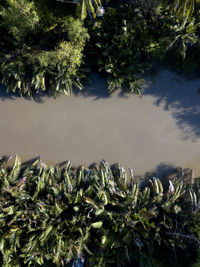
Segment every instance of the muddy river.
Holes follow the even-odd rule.
[[[123,94],[117,91],[110,96],[106,93],[106,88],[104,80],[94,73],[91,78],[91,84],[87,86],[83,92],[68,97],[63,95],[59,96],[56,100],[50,97],[43,97],[30,100],[8,95],[2,89],[0,95],[0,151],[2,155],[8,155],[19,154],[23,161],[29,160],[40,155],[47,164],[53,164],[70,159],[75,166],[82,164],[87,165],[105,159],[112,164],[119,162],[126,168],[132,167],[137,175],[156,169],[158,171],[175,166],[191,167],[195,169],[196,175],[200,173],[200,95],[198,91],[200,87],[200,79],[184,79],[176,74],[163,69],[152,78],[148,78],[142,97]]]

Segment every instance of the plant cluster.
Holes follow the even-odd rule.
[[[0,6],[0,33],[2,37],[0,41],[0,82],[6,86],[8,91],[18,92],[22,95],[26,94],[31,95],[42,90],[48,90],[55,95],[60,91],[64,91],[67,95],[72,92],[73,86],[82,89],[81,81],[91,67],[105,74],[107,78],[109,93],[119,88],[140,94],[145,72],[161,63],[170,66],[179,71],[189,72],[199,70],[200,42],[200,0],[154,0],[114,1],[86,0],[72,1],[74,4],[52,0],[4,0]]]
[[[57,18],[51,11],[49,16],[44,19],[45,15],[39,9],[40,5],[33,1],[23,0],[7,0],[7,6],[2,8],[0,14],[2,22],[1,25],[1,31],[6,30],[9,34],[3,38],[1,58],[1,65],[0,69],[1,83],[6,86],[8,91],[18,92],[22,95],[27,95],[31,96],[34,93],[38,93],[40,89],[45,91],[49,89],[54,96],[57,92],[64,91],[67,95],[72,92],[73,86],[82,89],[81,79],[85,76],[81,68],[83,61],[83,51],[85,44],[89,37],[87,31],[79,19],[75,19],[70,16],[61,17]]]
[[[105,160],[99,165],[89,168],[82,167],[74,169],[69,161],[63,166],[48,167],[39,159],[25,168],[21,167],[20,158],[16,156],[14,166],[10,168],[6,167],[5,161],[1,159],[0,178],[0,256],[1,266],[7,267],[16,266],[31,266],[35,264],[41,265],[47,262],[49,267],[51,262],[59,266],[64,265],[77,258],[85,259],[84,266],[190,266],[198,259],[200,228],[199,214],[200,210],[200,190],[198,181],[193,185],[184,185],[181,180],[168,181],[165,185],[158,179],[153,177],[144,184],[135,184],[132,169],[128,180],[128,176],[123,167],[117,166],[113,170]]]
[[[144,71],[150,67],[147,61],[147,55],[144,49],[149,45],[149,41],[147,34],[147,30],[140,17],[134,16],[130,10],[125,7],[118,9],[107,9],[106,13],[102,21],[98,22],[91,32],[91,47],[89,51],[91,55],[95,53],[96,55],[94,63],[99,70],[108,73],[108,90],[111,92],[117,88],[125,87],[123,89],[128,89],[132,92],[140,93],[140,88],[143,78]]]
[[[117,88],[121,88],[128,89],[132,92],[140,93],[141,81],[144,76],[144,72],[150,68],[152,69],[157,63],[167,64],[174,67],[179,70],[190,71],[199,68],[199,62],[194,58],[198,58],[200,54],[199,31],[199,14],[198,7],[200,5],[193,0],[185,0],[181,1],[177,0],[172,1],[152,0],[147,1],[142,0],[132,1],[128,4],[122,4],[116,7],[113,1],[113,6],[107,8],[104,18],[99,20],[95,25],[91,31],[91,39],[89,51],[92,55],[96,54],[94,63],[99,70],[108,74],[108,87],[111,92]]]

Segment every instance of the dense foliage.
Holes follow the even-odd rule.
[[[9,33],[3,36],[1,58],[2,63],[0,68],[1,82],[6,86],[8,91],[17,91],[22,95],[32,95],[33,92],[37,93],[40,89],[44,90],[50,90],[54,96],[58,91],[64,91],[67,95],[71,93],[74,86],[82,90],[81,79],[84,76],[81,67],[83,60],[83,50],[86,42],[89,36],[81,21],[70,16],[66,13],[63,17],[61,15],[57,17],[56,11],[50,10],[47,17],[40,9],[41,0],[37,4],[32,1],[24,0],[7,0],[7,6],[3,7],[0,13],[2,22],[1,25],[1,30]]]
[[[153,176],[147,182],[140,185],[134,182],[133,171],[130,170],[129,179],[123,167],[117,166],[111,169],[107,162],[101,162],[100,166],[94,166],[90,169],[82,167],[75,169],[71,167],[71,162],[67,162],[64,166],[48,167],[39,159],[25,168],[21,167],[20,159],[16,157],[14,166],[10,168],[6,167],[5,160],[1,159],[0,178],[0,255],[1,266],[7,267],[14,266],[31,266],[35,263],[40,265],[48,261],[47,267],[52,262],[59,267],[78,257],[85,258],[85,266],[190,266],[194,263],[198,264],[199,241],[200,235],[199,206],[200,194],[199,179],[193,184],[184,184],[181,175],[173,181],[169,180],[161,181]]]
[[[182,1],[176,0],[172,1],[152,0],[146,1],[139,0],[132,1],[128,4],[122,4],[117,7],[109,7],[106,11],[105,16],[96,23],[91,32],[91,44],[90,51],[91,55],[96,55],[94,63],[99,70],[108,73],[108,87],[111,92],[117,88],[121,88],[128,89],[132,92],[140,92],[142,78],[145,71],[154,67],[160,63],[175,67],[179,71],[192,71],[200,68],[199,61],[195,59],[200,56],[199,25],[200,16],[199,9],[200,5],[193,0],[188,0]]]
[[[133,92],[140,93],[141,85],[144,79],[144,73],[161,63],[172,67],[177,70],[186,72],[199,71],[200,65],[198,59],[200,55],[200,0],[138,0],[126,1],[114,0],[106,1],[94,0],[71,0],[72,4],[63,1],[49,0],[4,0],[0,6],[0,32],[1,36],[0,45],[0,82],[6,86],[8,91],[18,92],[22,95],[37,93],[41,90],[50,90],[55,96],[58,91],[64,91],[67,95],[72,92],[73,86],[82,89],[81,81],[89,69],[95,69],[107,75],[108,89],[111,92],[117,88],[121,88]]]

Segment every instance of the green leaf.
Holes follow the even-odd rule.
[[[93,224],[92,222],[91,227],[96,228],[101,228],[103,223],[101,222],[103,221],[99,221],[94,223]]]
[[[81,17],[80,15],[81,19],[82,20],[83,20],[87,17],[87,13],[86,0],[83,0],[79,1],[79,2],[77,6],[77,9],[78,7],[81,11]]]
[[[3,209],[4,212],[8,214],[6,215],[10,215],[14,214],[14,206],[10,206],[8,207]]]

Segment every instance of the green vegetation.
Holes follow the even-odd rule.
[[[58,91],[64,91],[67,95],[71,93],[74,86],[82,90],[81,79],[85,76],[82,70],[83,56],[83,50],[86,42],[89,38],[87,31],[80,20],[68,15],[57,17],[56,11],[53,14],[53,7],[47,17],[39,9],[41,3],[36,3],[25,0],[7,0],[7,6],[0,11],[2,21],[1,26],[1,30],[8,33],[3,39],[1,44],[3,49],[1,55],[2,64],[0,69],[1,75],[1,82],[6,86],[8,91],[17,91],[22,95],[26,94],[30,96],[34,93],[38,93],[39,89],[46,90],[50,90],[54,96]]]
[[[55,0],[4,0],[0,7],[0,32],[1,36],[0,47],[0,82],[6,86],[8,91],[18,92],[22,95],[31,95],[41,90],[50,91],[55,97],[57,92],[64,91],[67,95],[71,93],[74,87],[82,90],[82,81],[89,69],[95,69],[107,75],[109,93],[119,87],[139,94],[144,77],[144,72],[154,68],[158,64],[165,64],[174,68],[179,71],[189,72],[199,70],[200,42],[200,2],[193,0],[151,0],[147,1],[141,0],[127,1],[102,1],[80,0],[77,5]],[[102,8],[106,9],[103,17],[103,13]]]
[[[84,167],[72,168],[71,162],[67,162],[61,167],[48,167],[39,159],[25,168],[21,167],[20,159],[16,157],[13,168],[6,167],[5,161],[1,159],[0,178],[0,255],[1,266],[30,266],[34,263],[40,265],[48,262],[47,267],[51,262],[59,266],[81,255],[86,259],[86,266],[189,266],[200,263],[198,259],[200,235],[199,206],[200,194],[199,179],[193,184],[184,184],[180,177],[172,181],[166,180],[162,182],[154,176],[142,184],[136,184],[131,170],[129,179],[123,167],[117,166],[112,170],[106,161],[89,169]]]
[[[97,24],[96,29],[91,31],[91,55],[97,54],[96,67],[101,71],[108,73],[108,87],[111,92],[117,88],[121,88],[128,89],[132,92],[140,92],[142,78],[145,70],[152,69],[159,63],[166,64],[174,67],[178,70],[187,71],[192,71],[199,68],[199,63],[195,58],[199,57],[200,48],[199,33],[199,14],[198,7],[193,0],[177,1],[147,1],[140,0],[136,1],[131,1],[130,5],[124,4],[117,8],[107,8],[105,15]],[[96,44],[96,49],[92,48]]]
[[[64,166],[48,167],[39,159],[25,168],[21,166],[20,160],[17,156],[13,168],[7,167],[4,160],[0,160],[0,265],[4,267],[43,265],[64,266],[77,258],[85,257],[87,266],[161,266],[200,266],[200,182],[197,178],[194,184],[184,184],[181,178],[161,182],[158,178],[152,177],[145,183],[136,184],[131,170],[129,178],[123,167],[117,166],[113,169],[104,161],[98,166],[91,168],[73,168],[68,161]],[[51,0],[2,0],[0,7],[0,82],[6,86],[8,92],[16,92],[21,95],[32,96],[42,91],[49,92],[56,97],[57,93],[63,92],[67,95],[71,94],[74,88],[83,89],[82,83],[89,69],[96,69],[107,77],[109,93],[119,87],[139,95],[145,72],[161,63],[186,72],[199,71],[200,41],[200,0],[135,0],[128,3],[121,1],[80,0],[77,5]],[[102,17],[102,4],[105,8],[105,15]]]

